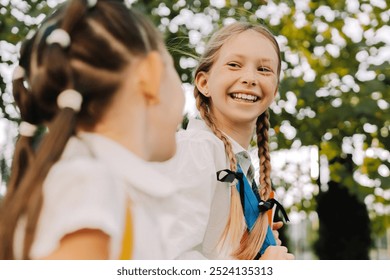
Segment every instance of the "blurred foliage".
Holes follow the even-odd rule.
[[[390,63],[385,59],[381,59],[382,54],[389,51],[389,27],[390,9],[388,1],[352,0],[329,0],[307,1],[261,1],[257,0],[245,1],[231,0],[221,1],[187,0],[169,1],[146,0],[129,2],[150,17],[163,33],[183,83],[191,83],[193,70],[196,64],[196,59],[202,52],[205,43],[214,30],[223,24],[238,20],[265,24],[276,34],[282,50],[283,62],[283,71],[278,98],[271,108],[271,134],[274,150],[313,145],[319,147],[319,153],[330,161],[337,157],[345,157],[349,154],[353,155],[353,172],[348,171],[341,163],[329,164],[331,180],[344,186],[362,202],[367,203],[376,233],[383,233],[389,225],[388,218],[390,203],[385,193],[390,187],[389,169],[390,165],[389,147],[390,113],[389,107],[390,95]],[[41,19],[41,14],[46,14],[57,1],[0,0],[0,41],[1,69],[15,63],[15,55],[9,55],[15,50],[6,46],[15,46]],[[9,80],[5,80],[3,73],[0,82],[1,97],[0,102],[0,117],[15,121],[15,114],[9,108],[11,104]],[[296,205],[298,210],[310,210],[315,208],[316,203],[311,196],[306,204],[303,197]],[[7,162],[0,153],[1,170],[8,170]],[[292,185],[287,183],[283,186],[287,189]]]
[[[239,20],[265,24],[276,34],[281,45],[283,60],[283,72],[278,99],[272,109],[271,114],[273,130],[272,138],[277,145],[277,149],[287,149],[298,146],[315,145],[320,148],[320,154],[326,156],[329,162],[336,157],[346,157],[348,153],[359,152],[356,141],[352,141],[350,150],[342,146],[356,135],[360,135],[362,148],[360,152],[365,154],[364,159],[360,161],[354,157],[355,166],[352,173],[338,163],[329,166],[331,179],[345,186],[363,202],[368,195],[374,196],[376,201],[389,205],[389,201],[383,198],[376,189],[388,189],[390,185],[389,176],[383,176],[378,173],[378,169],[381,165],[385,170],[390,168],[389,144],[390,114],[389,106],[390,94],[390,73],[389,62],[377,57],[386,48],[390,47],[378,33],[384,34],[390,14],[388,3],[383,2],[374,4],[369,1],[337,1],[333,0],[313,1],[305,6],[303,1],[229,1],[219,6],[220,1],[136,1],[133,5],[151,16],[156,25],[163,31],[183,82],[191,82],[194,65],[188,66],[185,61],[198,56],[202,52],[204,43],[214,30],[232,20]],[[354,173],[358,173],[371,179],[371,185],[364,185],[356,181]],[[296,132],[292,135],[284,132],[283,126],[288,126]],[[380,217],[383,213],[372,212],[373,216]],[[366,153],[374,148],[378,153]],[[311,207],[316,204],[312,200]]]

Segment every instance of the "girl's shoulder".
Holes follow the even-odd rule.
[[[177,166],[186,166],[195,170],[208,170],[215,173],[215,170],[219,170],[218,168],[224,168],[226,161],[226,157],[223,142],[218,138],[213,133],[202,120],[191,119],[186,130],[179,131],[177,135],[177,152],[174,158],[170,162],[176,163]]]
[[[114,188],[115,178],[105,162],[95,156],[91,151],[89,146],[87,145],[77,137],[72,137],[68,142],[61,157],[51,168],[45,180],[44,185],[45,194],[49,196],[57,197],[59,196],[68,189],[73,191],[73,195],[78,196],[87,196],[94,192],[104,193],[110,197],[114,196],[119,196],[122,191],[118,188]]]
[[[33,258],[42,258],[54,250],[64,236],[75,231],[86,228],[99,229],[110,237],[112,241],[110,247],[110,258],[116,258],[119,254],[121,238],[124,226],[126,203],[126,193],[124,188],[119,184],[104,162],[90,154],[89,148],[76,137],[72,137],[68,143],[61,158],[51,168],[44,182],[42,191],[44,199],[35,242],[32,251]],[[70,216],[69,213],[78,213]]]
[[[190,119],[186,130],[182,130],[177,133],[177,139],[179,143],[183,142],[187,142],[196,145],[196,144],[207,145],[211,147],[219,147],[219,146],[223,147],[223,143],[211,130],[205,123],[204,121],[197,119]]]
[[[80,176],[84,177],[88,177],[96,175],[105,176],[109,174],[104,161],[98,159],[91,150],[92,149],[77,137],[72,137],[68,142],[60,159],[52,167],[48,177],[51,175],[55,175],[60,176],[63,174],[72,174],[72,177]]]

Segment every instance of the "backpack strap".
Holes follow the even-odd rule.
[[[124,233],[122,243],[122,248],[119,259],[122,260],[128,260],[132,258],[133,246],[133,231],[132,218],[131,214],[130,207],[127,207],[126,212],[126,216]]]

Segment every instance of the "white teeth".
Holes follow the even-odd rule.
[[[236,99],[240,99],[248,101],[250,101],[254,102],[258,100],[258,97],[256,96],[243,93],[234,93],[233,92],[232,97]]]

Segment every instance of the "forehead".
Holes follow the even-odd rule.
[[[233,36],[226,41],[222,46],[219,52],[218,58],[225,59],[232,56],[237,56],[249,58],[262,61],[267,61],[269,60],[277,64],[279,59],[277,52],[272,41],[264,35],[254,30],[250,29]]]

